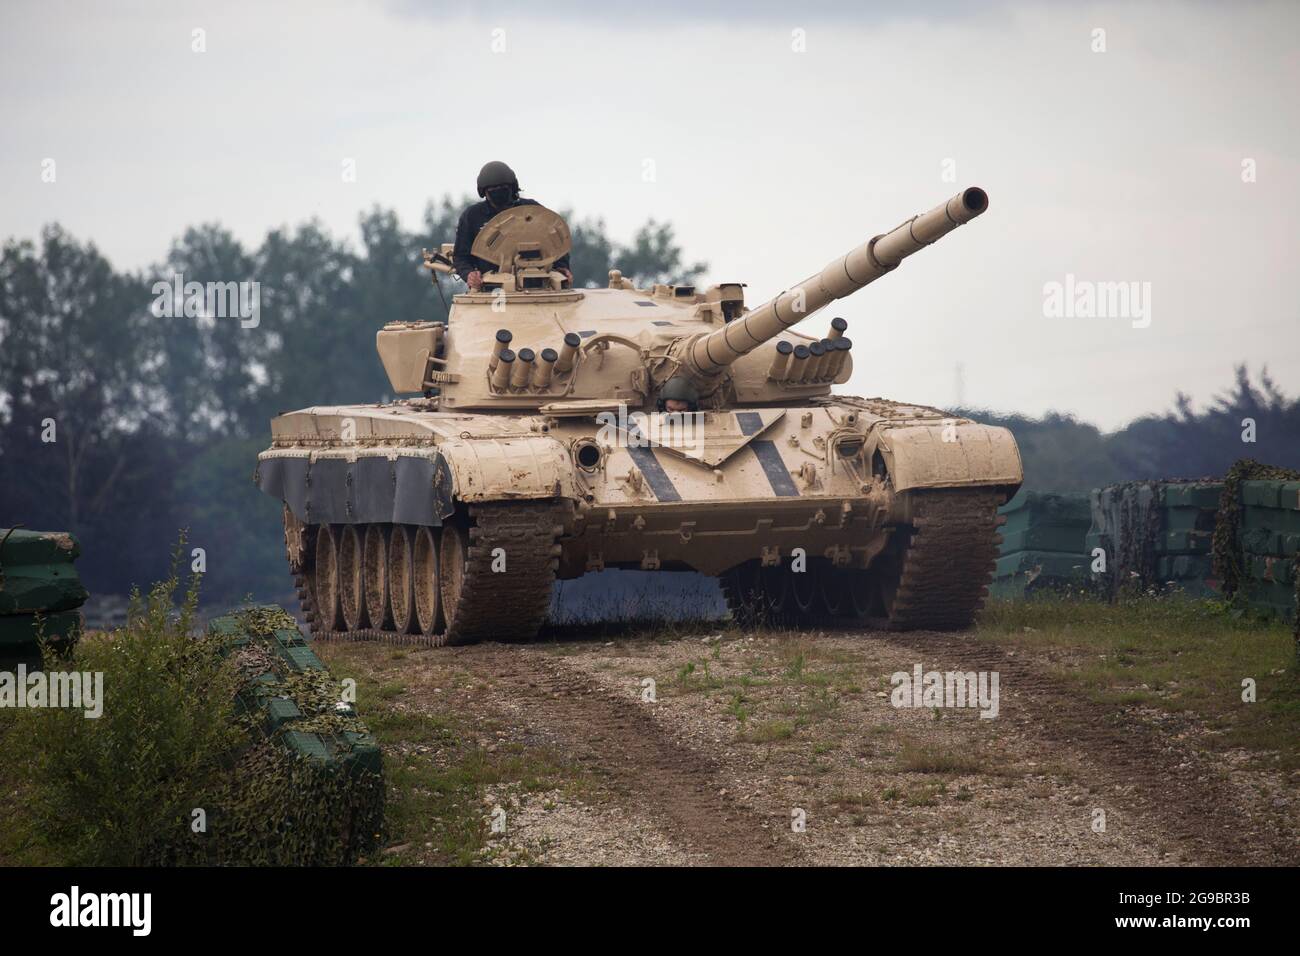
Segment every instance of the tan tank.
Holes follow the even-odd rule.
[[[898,628],[954,628],[968,625],[983,599],[997,553],[996,510],[1023,481],[1019,452],[1009,432],[912,404],[831,394],[851,374],[851,344],[842,318],[807,330],[795,328],[817,311],[895,269],[904,258],[986,211],[986,193],[973,188],[857,247],[770,301],[746,310],[741,283],[639,289],[613,269],[606,289],[573,289],[552,265],[572,244],[562,217],[538,205],[509,208],[483,227],[472,252],[495,265],[479,291],[455,295],[449,323],[392,322],[377,332],[377,348],[395,393],[413,396],[381,405],[308,408],[275,418],[272,447],[259,456],[256,481],[284,504],[286,548],[309,622],[316,635],[442,643],[533,637],[547,614],[554,582],[609,568],[697,571],[720,577],[729,606],[742,624],[841,624]],[[449,244],[424,259],[435,272],[450,272]]]

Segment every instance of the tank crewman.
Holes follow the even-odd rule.
[[[483,271],[494,271],[494,264],[473,256],[471,250],[478,233],[486,223],[503,210],[520,205],[540,205],[534,200],[520,197],[520,188],[515,173],[506,163],[492,160],[483,166],[477,178],[477,191],[482,201],[466,208],[459,219],[452,261],[456,270],[465,280],[472,291],[481,289]],[[568,253],[555,261],[554,266],[572,284],[572,277]]]
[[[657,407],[660,412],[698,412],[698,393],[692,382],[684,376],[678,375],[669,379],[661,388],[658,396]]]

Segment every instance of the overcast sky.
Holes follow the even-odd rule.
[[[1035,414],[1061,409],[1111,429],[1142,413],[1165,411],[1180,387],[1202,404],[1229,383],[1234,362],[1267,367],[1289,393],[1300,391],[1300,310],[1297,301],[1300,213],[1299,14],[1296,3],[934,4],[918,12],[913,4],[735,3],[698,2],[602,3],[589,15],[579,3],[90,3],[3,1],[0,20],[0,237],[33,237],[51,220],[94,242],[121,268],[156,263],[185,225],[217,220],[254,246],[269,228],[317,216],[339,235],[354,236],[358,213],[376,203],[394,208],[414,227],[428,198],[471,189],[480,164],[499,157],[516,168],[527,196],[605,220],[614,238],[625,239],[649,216],[672,221],[688,258],[709,261],[708,281],[744,281],[753,306],[851,247],[975,183],[990,193],[989,212],[874,285],[807,322],[811,332],[842,313],[857,345],[855,378],[842,391],[942,405],[957,401],[960,363],[967,404]],[[1150,283],[1149,325],[1140,317],[1045,317],[1044,284],[1077,281]],[[55,159],[56,182],[41,182],[43,160]],[[193,52],[193,30],[203,29],[207,52]],[[356,182],[342,181],[346,159],[355,160]]]

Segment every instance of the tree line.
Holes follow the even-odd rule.
[[[51,224],[36,241],[9,239],[0,254],[0,525],[75,532],[84,546],[78,568],[92,593],[120,593],[165,577],[178,529],[187,529],[190,546],[204,548],[207,596],[219,600],[280,597],[290,587],[282,552],[280,506],[255,488],[251,478],[257,454],[268,442],[270,418],[282,411],[313,405],[376,402],[392,397],[373,345],[376,328],[391,320],[443,319],[453,285],[436,294],[418,253],[452,239],[459,212],[470,199],[430,201],[418,229],[406,230],[393,210],[375,208],[361,216],[358,244],[333,236],[316,221],[271,230],[254,249],[215,223],[188,228],[157,265],[145,271],[118,271],[96,247]],[[1239,457],[1300,468],[1300,400],[1287,396],[1264,372],[1256,384],[1243,366],[1231,386],[1204,411],[1194,411],[1187,395],[1175,395],[1170,411],[1146,416],[1111,434],[1062,413],[1035,418],[962,408],[950,411],[1009,427],[1018,439],[1030,489],[1068,491],[1132,479],[1220,475]],[[612,267],[642,286],[657,281],[693,282],[707,265],[685,262],[670,225],[650,220],[624,245],[610,238],[603,222],[565,214],[572,227],[575,283],[603,286]],[[261,317],[254,328],[236,318],[158,316],[156,284],[182,275],[185,282],[258,281]]]
[[[179,529],[188,529],[189,545],[203,548],[208,597],[277,596],[287,588],[280,529],[280,507],[255,488],[251,479],[257,453],[268,445],[270,419],[282,411],[318,404],[372,403],[393,397],[375,351],[374,332],[389,320],[446,320],[445,302],[464,286],[445,279],[440,297],[419,252],[453,240],[460,211],[472,200],[447,196],[427,204],[419,229],[407,230],[393,210],[374,208],[360,217],[359,245],[334,237],[317,221],[271,230],[255,249],[216,223],[189,228],[173,242],[163,261],[144,271],[118,271],[95,245],[50,224],[36,241],[9,239],[0,253],[0,525],[75,532],[84,547],[77,566],[92,593],[121,593],[165,577]],[[626,245],[611,239],[603,221],[564,214],[572,230],[575,284],[606,285],[608,268],[619,268],[638,284],[694,280],[706,265],[684,263],[670,224],[649,220]],[[259,283],[258,324],[175,309],[171,318],[158,314],[159,289],[177,283]]]
[[[1071,415],[1054,413],[1038,418],[974,409],[952,409],[957,414],[1008,427],[1015,435],[1025,465],[1025,488],[1041,491],[1081,491],[1129,480],[1221,477],[1236,460],[1250,458],[1287,468],[1300,468],[1300,398],[1287,396],[1264,368],[1253,378],[1245,364],[1236,366],[1233,382],[1198,412],[1186,392],[1175,393],[1170,410],[1143,416],[1109,434]]]

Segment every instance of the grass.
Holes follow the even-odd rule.
[[[433,713],[416,706],[406,686],[392,680],[393,658],[372,644],[321,644],[315,648],[339,679],[350,676],[357,680],[357,709],[383,749],[389,786],[386,814],[387,849],[369,862],[381,865],[473,865],[491,861],[498,849],[490,831],[492,803],[484,801],[490,792],[494,803],[508,802],[509,797],[556,791],[577,795],[585,793],[589,780],[580,770],[545,748],[509,743],[484,745],[480,738],[495,731],[493,726],[475,722],[449,699],[434,698],[446,708]],[[444,689],[466,685],[461,674],[445,674]]]
[[[795,730],[793,723],[781,720],[772,720],[757,723],[750,729],[740,735],[741,740],[752,743],[770,743],[788,739],[794,736]]]
[[[913,743],[905,743],[899,753],[897,769],[901,772],[912,773],[928,773],[944,775],[965,775],[982,773],[985,769],[983,761],[977,755],[966,752],[960,752],[932,745],[921,745]]]
[[[1289,625],[1237,617],[1220,602],[1145,597],[1111,605],[1085,599],[1045,599],[1023,602],[991,601],[981,615],[976,634],[982,639],[1038,654],[1053,653],[1066,659],[1058,668],[1059,676],[1096,702],[1115,707],[1148,707],[1174,714],[1187,714],[1210,728],[1215,746],[1244,749],[1255,754],[1259,764],[1287,770],[1300,768],[1300,669],[1297,665],[1297,645]],[[1254,680],[1256,701],[1243,702],[1243,681]]]
[[[198,601],[197,576],[178,602],[179,581],[174,574],[145,595],[133,594],[128,624],[117,632],[84,636],[64,657],[45,652],[46,669],[100,674],[104,695],[99,719],[86,719],[80,709],[7,710],[0,720],[0,784],[15,810],[0,814],[0,861],[9,863],[105,866],[160,865],[201,860],[203,844],[189,837],[191,812],[230,795],[231,765],[247,742],[245,727],[233,716],[232,702],[240,681],[234,667],[221,658],[212,639],[190,637]]]
[[[381,835],[382,781],[370,774],[333,774],[296,758],[265,736],[258,710],[247,715],[239,708],[257,674],[268,673],[275,693],[295,702],[303,716],[292,728],[330,734],[360,729],[352,717],[337,714],[337,686],[321,671],[295,674],[277,667],[271,655],[256,642],[230,655],[227,639],[198,629],[199,575],[192,577],[181,596],[178,574],[183,540],[169,578],[132,599],[126,624],[110,633],[90,632],[63,656],[44,653],[46,673],[70,671],[93,674],[103,691],[101,713],[88,720],[79,709],[47,708],[23,709],[0,716],[0,786],[13,801],[13,810],[0,815],[0,860],[11,863],[101,866],[260,865],[330,865],[354,862]],[[242,627],[265,632],[279,625],[259,608],[237,612]]]
[[[710,670],[710,663],[708,659],[701,659],[697,661],[689,661],[682,665],[677,672],[675,682],[679,690],[683,692],[697,692],[714,690],[722,687],[724,682],[712,674]]]

